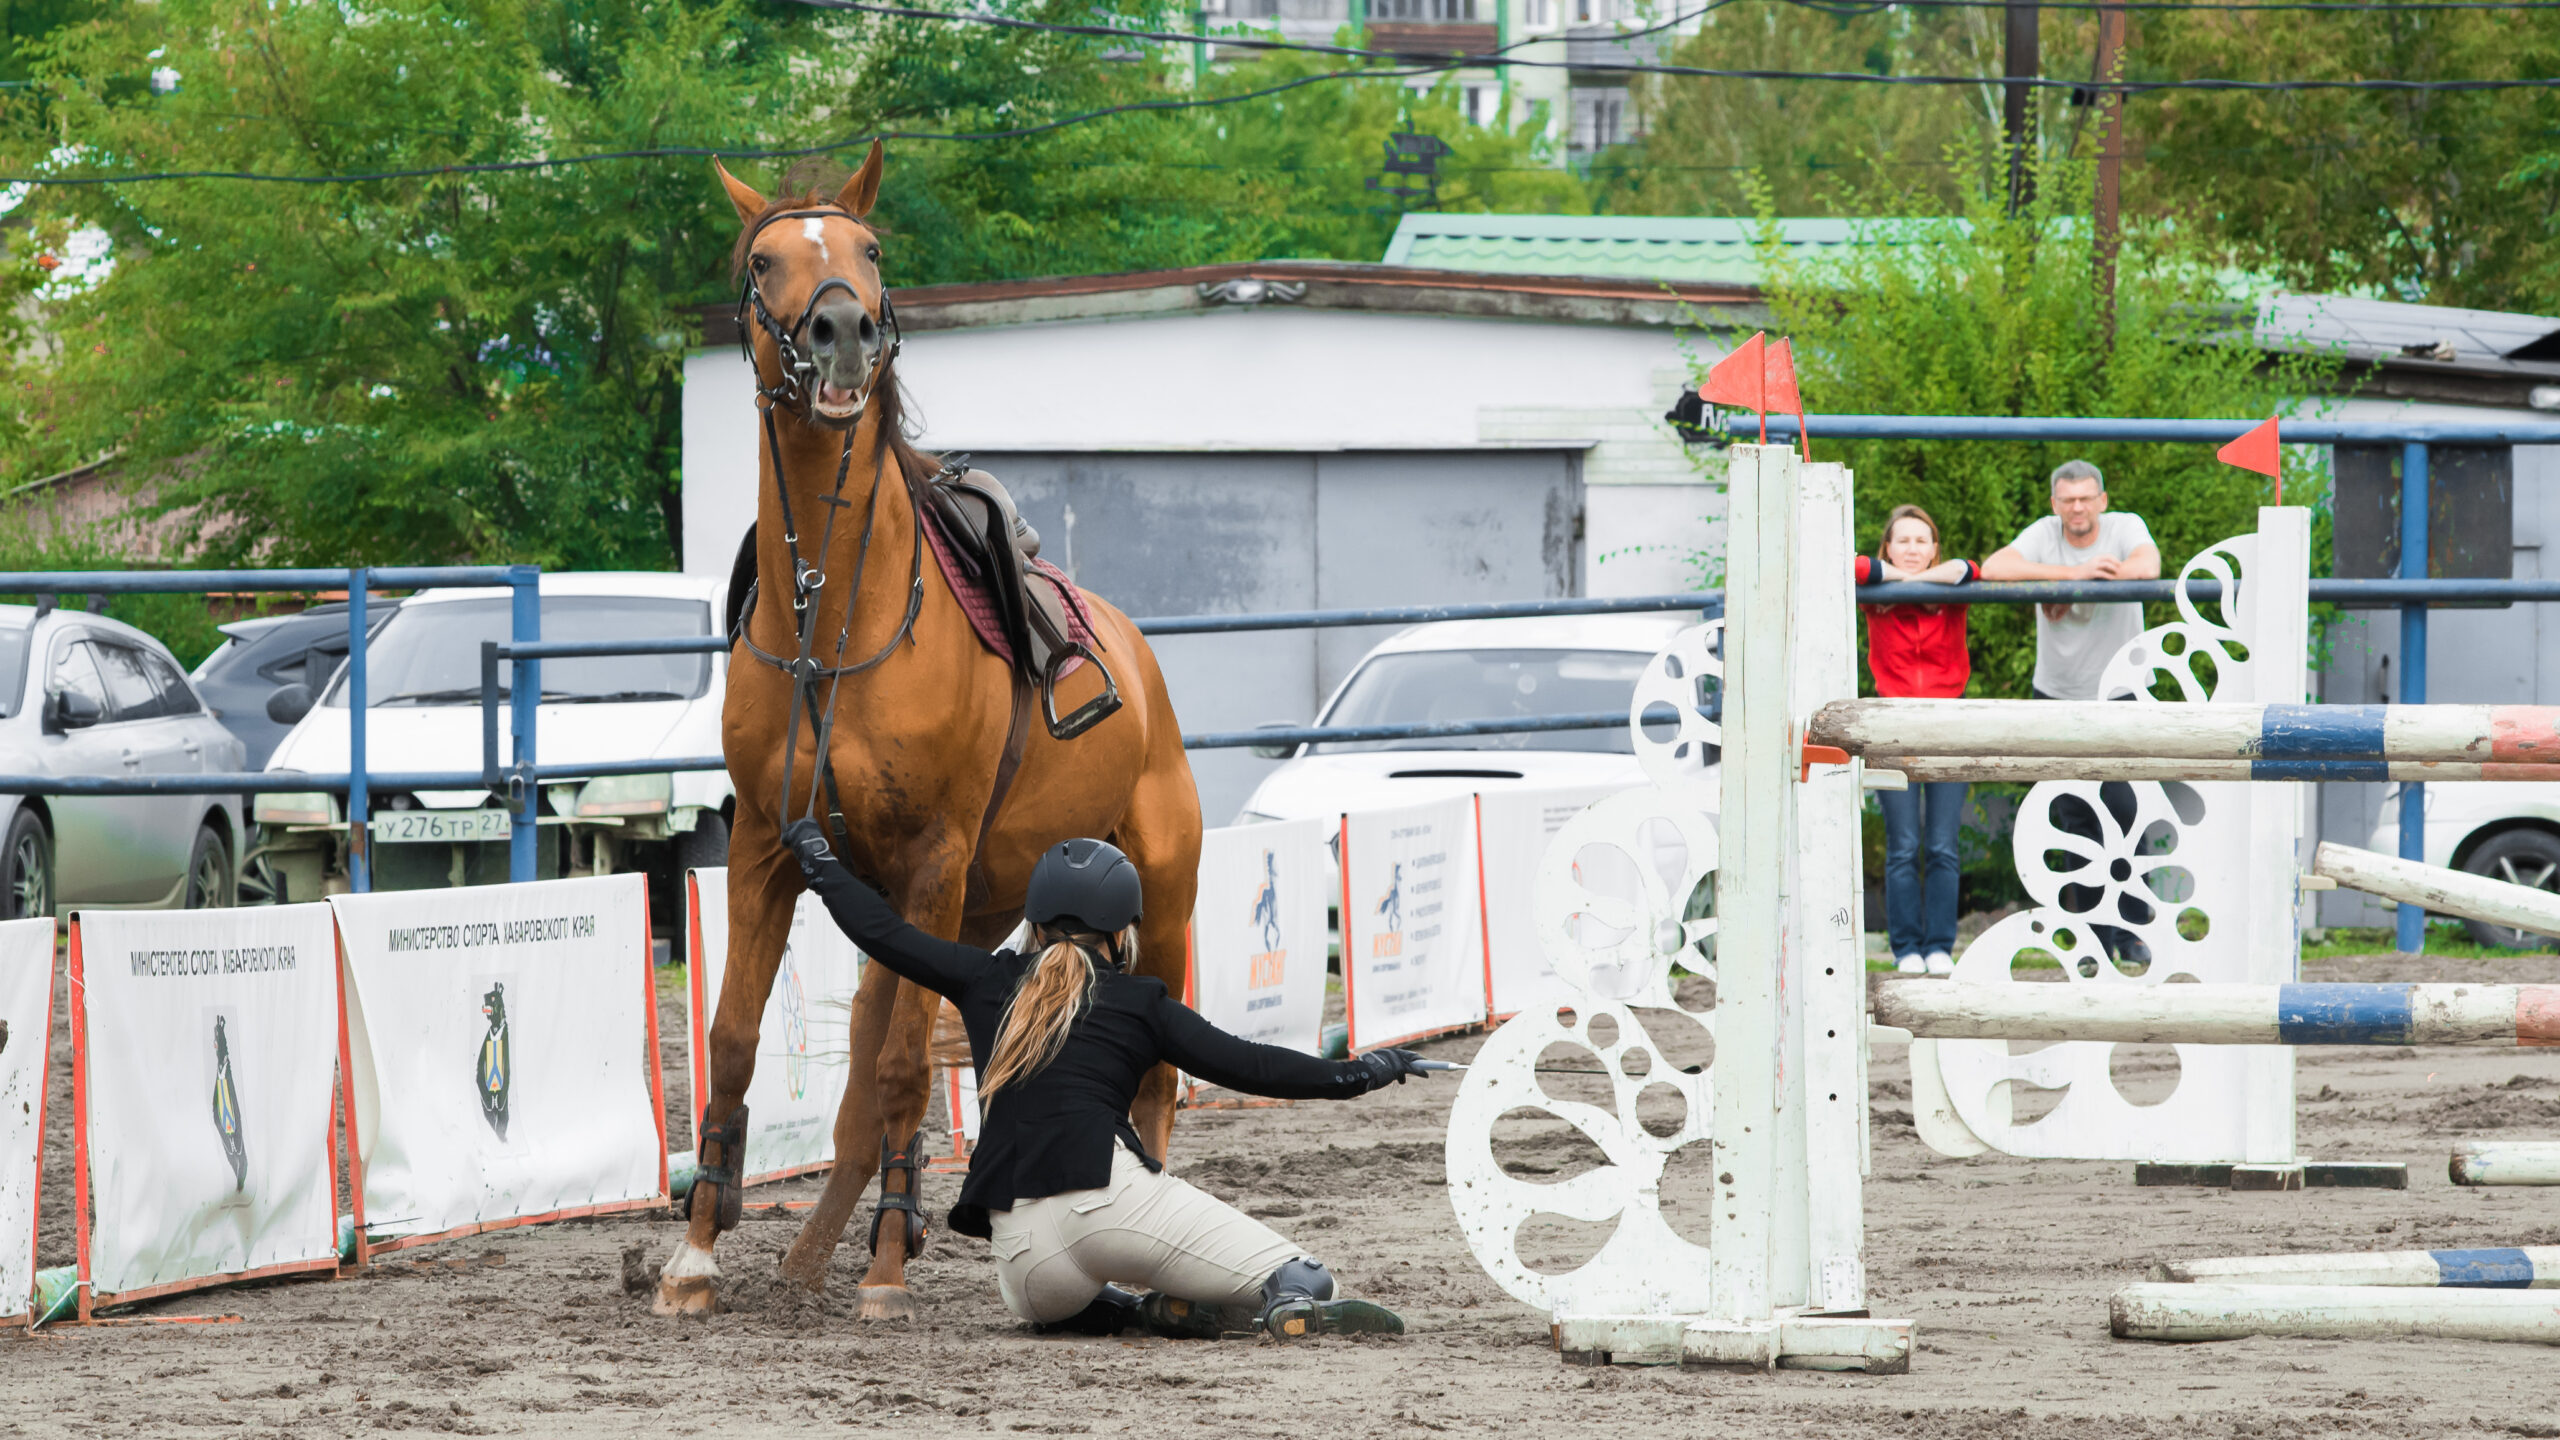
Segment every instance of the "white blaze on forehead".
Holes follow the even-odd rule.
[[[802,222],[802,229],[805,238],[816,244],[820,251],[822,260],[831,260],[823,235],[823,217],[803,217]]]

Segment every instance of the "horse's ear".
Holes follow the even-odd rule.
[[[767,201],[754,189],[731,175],[715,157],[714,168],[736,211],[742,224],[751,223],[766,207]]]
[[[866,217],[877,200],[883,172],[883,145],[876,138],[871,145],[865,162],[840,190],[836,204],[857,218]]]

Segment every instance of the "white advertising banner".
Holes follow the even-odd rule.
[[[75,1164],[85,1179],[91,1220],[81,1268],[95,1304],[181,1290],[216,1280],[337,1265],[333,1107],[338,1046],[338,988],[330,907],[316,903],[205,911],[84,911],[73,917],[71,975],[82,1111],[76,1119]]]
[[[1351,1048],[1354,1053],[1479,1023],[1488,1015],[1474,796],[1462,796],[1404,808],[1346,815],[1342,823],[1342,961]]]
[[[24,1318],[31,1308],[42,1138],[45,1112],[55,950],[55,922],[49,917],[0,922],[0,1322]]]
[[[748,1184],[823,1168],[832,1161],[834,1121],[850,1074],[850,1016],[864,958],[813,896],[804,892],[796,904],[784,953],[763,1010],[755,1070],[745,1097],[750,1116],[747,1142]],[[727,870],[715,868],[691,872],[688,992],[689,1050],[697,1128],[709,1089],[709,1036],[726,971],[729,937]]]
[[[1308,820],[1211,829],[1202,836],[1197,897],[1191,923],[1193,1008],[1221,1028],[1246,1039],[1312,1053],[1320,1053],[1327,967],[1328,827],[1322,821]]]
[[[569,1213],[595,1213],[657,1202],[666,1186],[645,877],[632,875],[334,897],[345,960],[352,1105],[362,1162],[362,1214],[370,1243],[377,1250]]]
[[[1504,1018],[1543,1003],[1560,1004],[1574,997],[1576,987],[1558,978],[1538,933],[1532,901],[1539,864],[1554,836],[1571,818],[1618,787],[1586,786],[1543,789],[1490,790],[1479,795],[1491,1014]]]

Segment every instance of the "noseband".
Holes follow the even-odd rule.
[[[757,282],[751,254],[756,236],[768,225],[784,219],[841,217],[861,224],[859,218],[838,207],[777,212],[763,217],[746,239],[750,257],[735,314],[742,354],[756,376],[756,393],[767,406],[778,404],[816,423],[818,418],[814,408],[817,362],[797,341],[811,323],[817,306],[831,291],[840,290],[861,302],[859,292],[847,279],[829,275],[818,284],[794,321],[785,327],[768,305]],[[881,288],[878,319],[890,342],[874,360],[865,381],[855,396],[855,410],[844,424],[858,423],[884,370],[902,348],[902,337],[885,282]],[[765,386],[754,353],[749,319],[776,344],[780,375],[776,385]]]

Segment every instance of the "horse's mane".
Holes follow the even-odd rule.
[[[874,386],[872,403],[877,407],[878,424],[875,459],[884,453],[892,458],[909,484],[920,484],[939,470],[939,461],[916,447],[905,434],[904,391],[898,382],[894,357],[883,365]],[[784,192],[769,200],[761,211],[742,226],[731,259],[732,282],[743,282],[752,237],[766,218],[782,211],[838,208],[834,187],[813,187],[795,193],[786,185]],[[855,221],[879,236],[887,236],[886,227],[867,217]],[[887,300],[884,277],[883,303]]]

